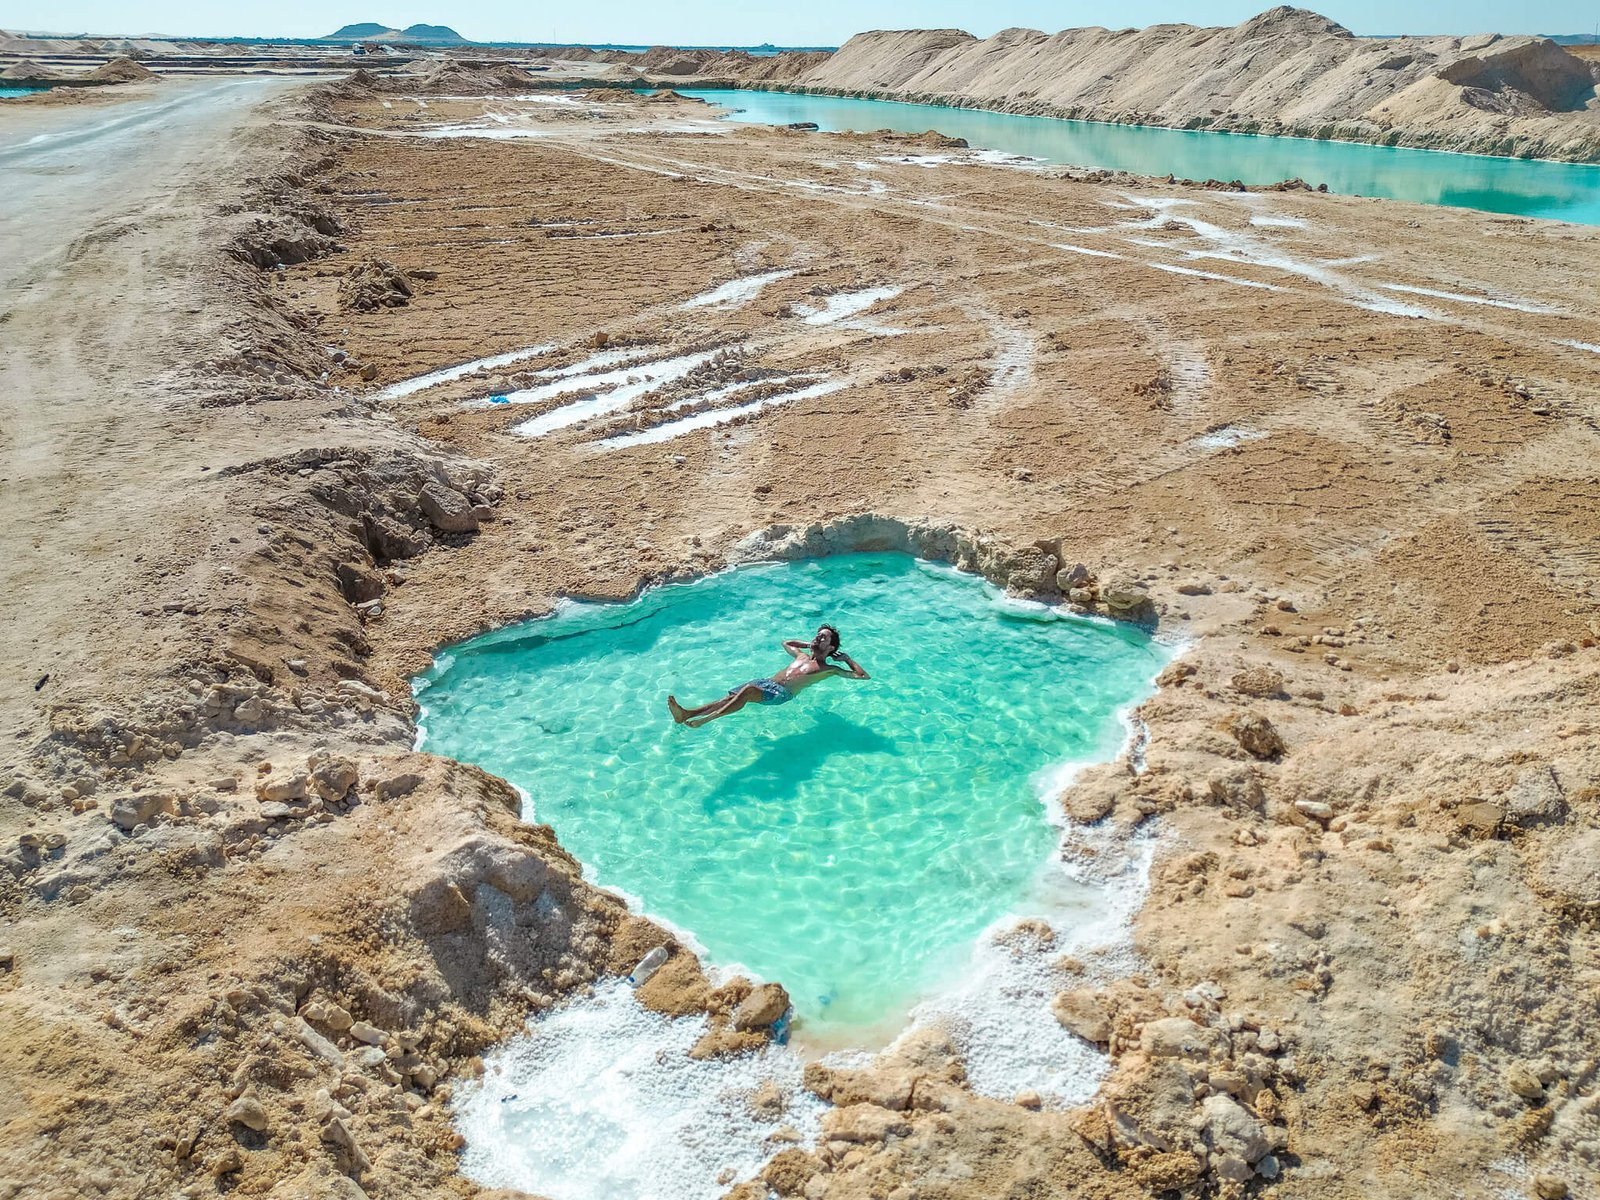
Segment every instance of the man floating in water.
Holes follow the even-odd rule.
[[[752,703],[778,705],[788,702],[800,691],[823,679],[837,677],[865,680],[870,677],[852,658],[841,650],[838,631],[830,625],[822,625],[811,641],[790,640],[783,643],[784,648],[792,657],[791,663],[774,677],[758,679],[731,689],[724,698],[695,708],[686,709],[670,694],[666,700],[676,723],[696,727],[733,713]],[[828,659],[838,659],[843,666]]]

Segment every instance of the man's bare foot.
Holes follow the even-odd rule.
[[[670,694],[667,698],[667,704],[675,722],[680,724],[684,723],[687,716],[687,710]]]

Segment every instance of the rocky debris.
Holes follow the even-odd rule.
[[[1267,718],[1257,713],[1243,713],[1235,716],[1228,722],[1227,731],[1244,750],[1254,758],[1266,760],[1280,757],[1287,749],[1276,729]]]
[[[368,257],[349,268],[341,278],[338,289],[339,306],[347,311],[370,311],[374,309],[402,307],[410,303],[416,292],[415,281],[391,262]]]
[[[483,468],[402,454],[377,455],[355,451],[322,452],[332,458],[318,456],[310,493],[338,515],[358,521],[363,548],[380,563],[416,557],[451,533],[436,524],[425,509],[423,495],[435,484],[426,504],[436,507],[442,521],[469,531],[493,514],[493,507],[503,492]],[[304,458],[291,458],[282,466],[303,468]],[[352,574],[352,585],[359,589],[361,576]],[[353,572],[368,570],[358,564],[348,564]],[[370,595],[350,603],[364,603],[379,596]],[[341,572],[341,595],[346,595]]]
[[[1081,563],[1066,564],[1060,542],[1044,539],[1027,546],[1009,546],[985,535],[952,525],[905,521],[876,514],[865,514],[799,528],[781,523],[747,536],[728,553],[731,563],[793,559],[863,551],[896,551],[954,565],[959,569],[981,575],[1014,594],[1047,602],[1068,600],[1118,619],[1150,625],[1158,617],[1158,608],[1143,581],[1115,573],[1100,585]],[[1064,576],[1067,590],[1060,588]]]
[[[230,248],[234,257],[264,270],[308,262],[338,250],[341,227],[331,212],[303,201],[287,206],[273,205],[264,213],[255,216],[250,229],[236,237]]]

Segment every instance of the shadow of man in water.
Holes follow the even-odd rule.
[[[845,755],[860,756],[893,752],[897,743],[872,728],[855,723],[833,711],[820,714],[811,727],[773,740],[754,760],[724,777],[704,798],[700,804],[707,816],[745,799],[776,804],[795,797],[802,782],[814,776],[825,762]]]

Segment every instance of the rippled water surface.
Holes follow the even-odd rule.
[[[972,109],[753,90],[701,89],[682,93],[732,108],[731,120],[771,124],[814,121],[823,131],[937,131],[967,139],[971,146],[1038,158],[1047,162],[1126,171],[1142,175],[1234,180],[1257,186],[1297,177],[1337,192],[1600,225],[1600,166],[1490,157],[1304,139],[1178,130],[1023,116]]]
[[[571,604],[555,615],[457,646],[421,681],[425,748],[481,765],[527,790],[532,818],[548,823],[600,881],[636,896],[646,910],[690,932],[719,966],[739,966],[789,987],[799,1015],[817,1025],[863,1025],[882,1020],[948,978],[983,929],[1028,896],[1057,842],[1042,797],[1052,770],[1067,762],[1110,757],[1124,737],[1118,711],[1145,695],[1166,654],[1139,632],[1007,600],[983,581],[901,555],[860,555],[747,568],[649,592],[633,604]],[[669,690],[687,704],[707,702],[748,679],[774,674],[788,661],[780,641],[810,636],[822,620],[836,624],[870,681],[825,680],[783,706],[755,706],[698,730],[674,726],[664,705]]]

